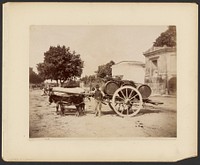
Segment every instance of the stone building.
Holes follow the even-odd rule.
[[[152,93],[155,94],[176,94],[176,78],[177,74],[176,65],[176,47],[169,47],[163,46],[165,47],[153,47],[148,50],[142,54],[145,56],[145,64],[146,62],[145,71],[145,83],[149,85],[152,89]]]
[[[114,65],[112,65],[112,76],[118,76],[122,77],[123,80],[131,80],[137,83],[144,83],[145,68],[145,64],[141,62],[137,61],[122,61],[118,63],[117,63]]]

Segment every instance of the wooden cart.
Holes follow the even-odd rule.
[[[104,97],[102,101],[104,104],[108,104],[110,108],[116,112],[119,116],[123,117],[127,116],[129,117],[137,115],[140,110],[144,107],[145,103],[158,104],[163,104],[160,102],[155,102],[149,99],[149,97],[151,94],[151,89],[148,85],[144,84],[136,84],[132,81],[127,81],[123,80],[117,81],[112,80],[105,83],[102,89],[103,89]],[[79,88],[61,88],[57,87],[59,88],[53,88],[52,95],[51,93],[49,99],[50,103],[54,101],[57,105],[56,107],[57,111],[62,113],[60,114],[64,114],[73,113],[79,116],[80,115],[84,113],[85,106],[84,99],[84,98],[89,96],[85,94],[83,89]],[[74,108],[70,107],[74,106]]]
[[[157,105],[158,104],[163,104],[160,102],[155,102],[149,99],[149,97],[151,94],[151,89],[148,85],[144,84],[137,84],[132,81],[123,80],[125,81],[119,80],[121,81],[109,81],[104,85],[103,90],[103,91],[105,95],[105,99],[112,110],[114,110],[118,115],[123,117],[128,116],[133,116],[137,115],[140,110],[144,107],[145,103],[149,103]]]
[[[49,102],[52,103],[52,102],[56,103],[56,112],[59,114],[64,115],[69,114],[73,114],[77,116],[83,115],[85,111],[85,107],[84,98],[87,96],[84,94],[84,90],[80,88],[67,88],[55,87],[57,88],[53,88],[49,96]]]

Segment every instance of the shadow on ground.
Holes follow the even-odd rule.
[[[140,116],[145,114],[156,113],[162,113],[163,111],[162,110],[154,109],[141,109],[137,115],[135,116]],[[111,111],[102,111],[102,115],[111,115],[114,116],[112,115],[118,116],[114,110],[109,110]]]
[[[138,116],[140,116],[146,114],[155,113],[159,113],[163,112],[163,111],[156,109],[141,109],[137,115]]]

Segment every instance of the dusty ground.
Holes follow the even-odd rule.
[[[86,115],[79,117],[72,115],[61,116],[56,114],[55,104],[49,105],[48,96],[41,96],[41,90],[30,90],[30,114],[29,123],[30,131],[29,129],[30,138],[39,138],[62,137],[124,137],[176,137],[176,119],[177,115],[176,110],[176,97],[151,97],[151,99],[160,101],[165,103],[163,105],[155,106],[153,107],[149,106],[142,110],[134,117],[124,118],[117,116],[115,112],[110,109],[109,106],[103,105],[102,110],[102,117],[94,117],[94,101],[86,101]]]

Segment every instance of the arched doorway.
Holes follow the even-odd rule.
[[[172,77],[168,82],[168,90],[170,95],[175,95],[176,93],[177,87],[176,83],[177,85],[177,82],[176,77]]]

